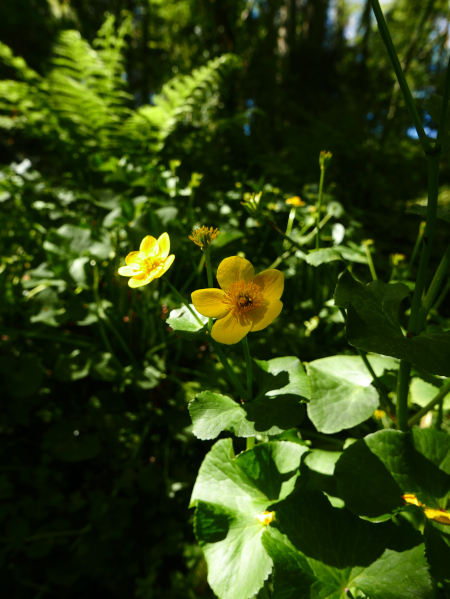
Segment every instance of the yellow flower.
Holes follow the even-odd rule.
[[[416,506],[424,509],[424,513],[426,517],[433,520],[445,525],[450,525],[450,513],[444,510],[429,508],[424,504],[419,501],[414,494],[409,493],[402,496],[405,502]]]
[[[203,249],[211,244],[217,237],[220,233],[218,229],[214,229],[211,226],[210,228],[203,226],[196,229],[194,229],[189,237],[190,240]]]
[[[386,414],[386,412],[384,410],[378,409],[374,411],[374,417],[379,420],[381,420]]]
[[[169,256],[170,246],[170,241],[167,233],[163,233],[157,240],[151,236],[147,236],[142,240],[139,250],[129,253],[125,260],[127,265],[119,268],[118,273],[123,276],[127,276],[131,277],[128,283],[130,287],[135,288],[143,286],[160,277],[169,269],[173,262],[175,257],[173,254]]]
[[[296,196],[292,196],[294,197],[291,197],[286,200],[286,204],[292,205],[292,206],[296,207],[300,207],[305,205],[305,202],[302,201],[300,197]]]
[[[220,263],[217,273],[217,279],[221,289],[211,288],[194,291],[191,297],[195,308],[200,314],[217,320],[212,328],[211,334],[214,340],[224,344],[235,344],[244,338],[250,331],[254,332],[262,330],[272,323],[275,318],[280,314],[283,304],[280,300],[284,287],[284,276],[280,271],[273,269],[265,270],[255,277],[253,265],[243,257],[234,256],[225,259]]]
[[[263,513],[255,515],[255,518],[262,524],[266,526],[275,520],[275,512],[264,511]]]

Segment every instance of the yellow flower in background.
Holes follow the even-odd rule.
[[[205,226],[203,226],[193,230],[189,238],[192,241],[202,249],[209,246],[217,237],[220,233],[219,230],[212,227],[209,228]]]
[[[445,525],[450,525],[450,513],[444,510],[429,508],[424,504],[419,501],[414,494],[409,493],[402,496],[405,502],[414,505],[423,509],[426,517],[433,520]]]
[[[255,276],[252,264],[244,258],[236,256],[224,259],[220,264],[217,273],[217,279],[221,289],[212,288],[197,290],[192,293],[192,301],[197,311],[204,316],[217,319],[212,328],[211,334],[213,339],[224,344],[235,344],[242,340],[250,331],[254,332],[262,330],[272,323],[280,313],[283,305],[280,300],[284,287],[284,276],[280,271],[273,269],[266,270]]]
[[[119,268],[118,273],[123,276],[127,276],[131,277],[128,283],[130,287],[135,288],[143,286],[160,277],[170,268],[175,258],[173,254],[169,256],[170,246],[170,241],[167,233],[164,233],[157,239],[151,236],[147,236],[142,240],[139,250],[129,253],[125,260],[127,265]]]
[[[378,409],[374,411],[374,417],[379,420],[381,420],[386,414],[386,412],[384,410]]]
[[[297,208],[305,205],[305,202],[302,201],[300,197],[296,196],[292,196],[294,197],[291,197],[286,200],[286,204],[292,205],[293,206]]]

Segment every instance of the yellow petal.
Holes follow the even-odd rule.
[[[241,315],[234,315],[230,313],[222,319],[216,321],[211,330],[211,335],[213,339],[221,343],[229,345],[237,343],[243,339],[251,329],[252,324],[251,320]]]
[[[140,247],[140,252],[144,252],[146,254],[151,254],[154,250],[157,243],[157,241],[154,237],[150,236],[146,236],[141,242]]]
[[[134,252],[130,252],[125,259],[127,265],[129,265],[137,262],[137,259],[139,255],[139,252],[137,251],[132,251]]]
[[[217,279],[221,288],[227,292],[229,289],[231,284],[237,281],[251,281],[254,276],[254,269],[251,263],[244,258],[235,256],[224,259],[219,265],[217,273]]]
[[[433,520],[445,525],[450,525],[450,513],[443,511],[435,509],[430,508],[426,508],[424,511],[426,517]]]
[[[284,277],[283,273],[275,269],[269,269],[262,272],[255,277],[253,282],[259,286],[260,286],[263,291],[264,298],[268,300],[279,300],[284,290]]]
[[[191,294],[192,302],[197,311],[202,315],[213,318],[222,318],[228,311],[222,301],[225,295],[224,291],[217,289],[213,289],[203,289],[195,291]]]
[[[268,303],[250,312],[249,315],[252,321],[253,325],[251,329],[252,332],[256,332],[262,330],[268,326],[277,318],[281,311],[283,306],[282,302],[277,299],[270,301],[269,299]]]
[[[139,271],[134,268],[130,265],[131,266],[123,266],[118,269],[118,274],[122,276],[135,276],[141,273],[143,271]]]
[[[128,282],[129,287],[134,288],[136,288],[149,284],[155,277],[153,273],[150,276],[146,277],[142,275],[130,278]]]
[[[173,254],[169,256],[168,256],[164,262],[163,266],[162,267],[162,273],[157,275],[158,277],[163,275],[169,269],[173,262],[175,258],[175,255]]]
[[[424,505],[419,501],[415,495],[410,493],[405,493],[402,497],[406,503],[412,504],[419,507],[423,507]]]
[[[158,246],[159,244],[161,258],[167,258],[169,254],[170,250],[170,241],[169,237],[167,233],[163,233],[158,239]]]

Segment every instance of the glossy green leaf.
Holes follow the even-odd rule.
[[[371,385],[373,378],[360,356],[333,356],[311,362],[308,366],[312,391],[311,401],[307,405],[308,416],[319,431],[330,434],[356,426],[371,417],[379,405],[379,396],[375,388]],[[382,356],[369,356],[369,360],[378,377],[386,370],[398,367],[396,361]]]
[[[302,455],[308,450],[299,444],[287,442],[274,442],[259,444],[235,457],[231,438],[217,441],[207,455],[200,469],[191,500],[191,506],[196,506],[195,525],[196,536],[204,552],[208,565],[208,581],[214,592],[222,599],[250,599],[261,587],[272,570],[272,562],[260,540],[266,527],[255,517],[269,509],[273,503],[288,496],[294,488]]]
[[[214,439],[224,430],[230,431],[239,437],[249,437],[261,433],[272,435],[281,433],[301,423],[304,416],[303,398],[310,396],[309,380],[299,360],[293,356],[265,361],[255,360],[254,371],[258,392],[254,400],[243,404],[238,403],[226,396],[208,391],[198,394],[189,405],[189,411],[194,425],[193,432],[199,439]]]
[[[209,319],[198,313],[191,303],[191,308],[197,315],[199,319],[203,324],[202,327],[198,321],[188,309],[185,305],[180,308],[172,310],[166,322],[177,334],[184,338],[191,339],[196,338],[198,333],[203,330]]]
[[[322,493],[304,491],[296,493],[276,506],[276,516],[275,525],[280,531],[273,530],[273,524],[264,532],[263,543],[274,562],[274,591],[279,599],[311,597],[324,598],[334,597],[341,599],[347,596],[347,588],[357,597],[361,591],[372,599],[427,599],[432,588],[420,533],[405,531],[390,523],[370,523],[355,516],[345,509],[334,509]],[[298,589],[298,594],[288,593],[290,584]],[[311,585],[310,594],[303,592],[309,581]]]
[[[347,309],[348,313],[346,329],[348,342],[357,348],[367,351],[406,360],[415,366],[428,372],[439,375],[450,376],[450,332],[438,333],[422,333],[416,337],[408,338],[403,335],[398,318],[401,301],[409,294],[408,288],[401,283],[387,284],[377,280],[366,286],[356,281],[346,270],[339,280],[335,294],[335,304]]]
[[[336,464],[335,472],[339,493],[348,508],[360,516],[375,517],[394,512],[403,505],[402,495],[406,493],[414,493],[421,502],[432,508],[439,508],[450,490],[450,435],[429,429],[415,429],[410,433],[388,430],[380,431],[369,435],[348,447]]]

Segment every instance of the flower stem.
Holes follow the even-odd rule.
[[[242,340],[242,344],[243,346],[246,365],[247,377],[247,401],[251,401],[253,397],[252,392],[252,366],[251,359],[248,342],[248,336],[245,336]]]
[[[198,316],[191,307],[189,303],[178,291],[170,282],[167,278],[163,278],[164,281],[168,286],[171,290],[186,307],[194,317],[198,323],[203,328],[204,324],[200,319]]]
[[[404,278],[407,279],[409,275],[415,261],[423,236],[425,229],[426,222],[424,220],[420,223],[418,235],[414,246],[410,260],[404,275]]]
[[[296,212],[296,208],[297,207],[293,206],[290,211],[290,212],[287,225],[285,235],[289,236],[292,230],[294,221],[295,219]]]
[[[248,437],[246,440],[246,449],[252,449],[255,445],[255,437]]]
[[[214,350],[222,364],[226,372],[239,394],[241,399],[248,397],[243,387],[228,361],[219,343],[215,341],[209,336],[208,342],[213,346]]]
[[[409,380],[411,368],[411,364],[401,359],[397,384],[397,405],[396,409],[397,425],[398,429],[404,432],[408,432],[408,422],[407,418],[408,414],[408,400]]]
[[[422,305],[419,312],[418,331],[422,330],[425,324],[427,316],[433,306],[434,303],[439,290],[442,283],[450,266],[450,245],[444,254],[438,267],[428,290],[422,302]]]
[[[378,0],[370,0],[372,8],[376,17],[380,33],[384,42],[398,81],[404,97],[405,102],[425,153],[432,151],[432,146],[426,135],[418,112],[401,66],[387,25],[380,5]]]
[[[316,249],[320,249],[320,221],[321,209],[323,190],[323,186],[325,171],[325,166],[321,165],[320,169],[321,171],[320,177],[318,197],[317,212],[317,217],[316,226],[317,230],[316,241]]]
[[[206,263],[207,271],[207,279],[209,288],[214,288],[213,281],[213,276],[209,245],[207,245],[203,248],[203,252]],[[213,325],[213,319],[210,317],[208,320],[208,330],[210,333]]]
[[[373,379],[373,383],[379,392],[381,401],[383,406],[387,409],[390,414],[394,414],[394,407],[391,400],[385,390],[380,380],[377,376],[374,370],[367,357],[366,353],[359,349],[357,350],[366,367],[370,373]]]
[[[366,256],[371,274],[373,281],[377,280],[377,276],[374,265],[371,252],[370,245],[368,242],[364,242],[364,245]]]
[[[408,426],[411,427],[415,424],[420,421],[422,417],[430,411],[437,404],[446,397],[446,396],[450,391],[450,382],[446,384],[448,385],[444,385],[434,398],[423,408],[411,417],[408,422]]]

